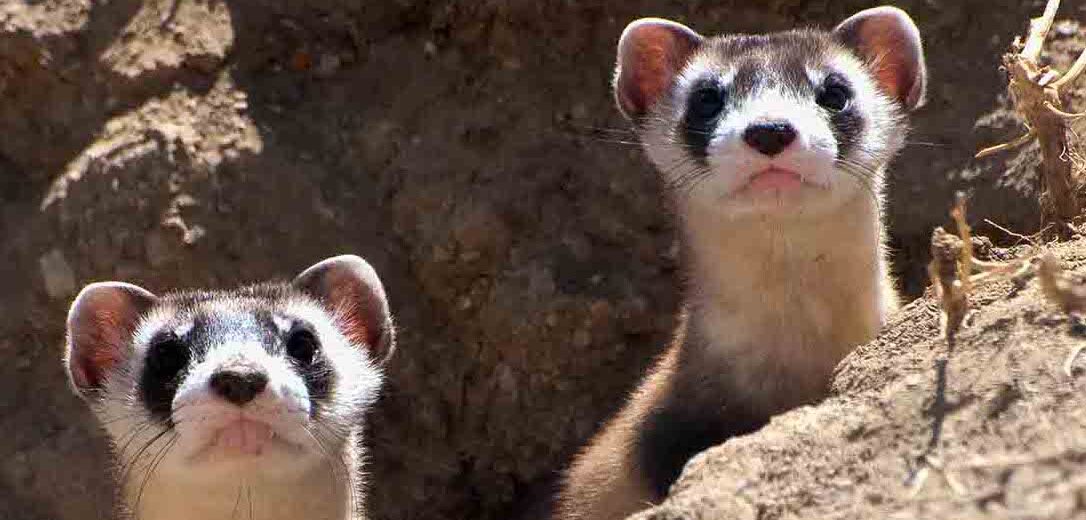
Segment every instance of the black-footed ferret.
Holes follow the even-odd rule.
[[[897,8],[883,7],[858,12],[831,31],[797,30],[765,35],[730,35],[705,38],[677,22],[645,18],[628,25],[619,42],[614,90],[618,106],[635,124],[644,148],[667,186],[679,219],[685,306],[675,341],[618,414],[573,462],[558,499],[557,518],[604,520],[622,518],[663,499],[690,457],[735,435],[759,430],[774,414],[823,398],[834,366],[855,346],[873,338],[897,302],[883,251],[881,194],[885,167],[903,146],[907,127],[905,112],[919,106],[925,94],[926,71],[919,32],[907,14]]]
[[[291,283],[255,285],[234,290],[178,292],[156,296],[137,286],[118,282],[94,283],[81,290],[68,314],[66,367],[74,389],[85,399],[111,438],[118,465],[125,514],[140,520],[221,520],[244,518],[267,520],[353,520],[361,518],[360,438],[364,414],[377,398],[383,376],[379,365],[393,350],[394,334],[384,288],[372,267],[356,255],[330,258],[305,270]]]

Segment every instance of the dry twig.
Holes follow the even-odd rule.
[[[958,260],[963,251],[962,240],[958,237],[945,231],[942,227],[937,227],[933,232],[931,240],[931,251],[932,259],[928,267],[929,275],[943,311],[940,318],[941,330],[948,343],[953,345],[956,334],[969,308],[967,289],[959,276],[959,265]]]
[[[1064,375],[1068,378],[1074,378],[1074,364],[1076,360],[1083,351],[1086,350],[1086,345],[1080,343],[1073,348],[1066,358],[1062,368]]]
[[[965,196],[959,192],[954,206],[950,212],[958,230],[958,235],[950,234],[940,227],[934,229],[931,241],[932,260],[928,267],[930,278],[943,312],[940,320],[942,332],[952,346],[956,333],[969,312],[968,297],[974,287],[1009,278],[1017,288],[1024,286],[1036,271],[1035,255],[1019,260],[1008,262],[985,261],[975,258],[973,254],[971,229],[966,220],[967,211]],[[1018,236],[1033,243],[1028,237]]]
[[[1019,239],[1019,243],[1022,241],[1026,241],[1032,245],[1036,246],[1037,244],[1032,238],[1010,230],[996,223],[991,220],[986,218],[984,222],[992,226],[1006,234],[1015,238]]]
[[[1015,148],[1039,140],[1042,152],[1041,177],[1043,192],[1041,200],[1042,224],[1057,223],[1053,228],[1062,235],[1069,235],[1069,224],[1081,212],[1081,202],[1078,198],[1074,167],[1067,152],[1075,145],[1069,137],[1069,121],[1081,115],[1065,112],[1060,96],[1060,89],[1068,85],[1086,69],[1086,50],[1080,55],[1073,66],[1064,75],[1040,63],[1040,53],[1059,6],[1059,0],[1049,0],[1043,15],[1032,20],[1026,41],[1016,40],[1011,52],[1003,55],[1003,65],[1009,75],[1009,88],[1017,110],[1026,121],[1027,133],[1009,142],[986,148],[977,153],[978,158]]]

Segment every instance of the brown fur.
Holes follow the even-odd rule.
[[[678,328],[677,336],[658,363],[641,383],[624,407],[577,457],[567,476],[566,492],[559,501],[557,518],[567,520],[606,520],[623,518],[652,504],[655,498],[649,484],[638,470],[634,447],[641,427],[648,412],[666,397],[674,380],[675,368],[684,339],[685,323]]]
[[[884,255],[881,193],[887,162],[903,145],[907,125],[901,109],[911,109],[924,97],[924,68],[918,30],[903,12],[889,7],[860,12],[833,32],[793,31],[760,36],[724,36],[702,40],[697,50],[676,44],[670,51],[689,54],[684,70],[675,78],[659,67],[659,55],[642,52],[640,37],[655,46],[682,40],[688,29],[656,19],[631,23],[620,41],[616,92],[632,90],[656,97],[637,132],[664,181],[685,188],[668,191],[681,223],[682,265],[687,276],[684,313],[674,342],[627,403],[572,464],[557,505],[557,518],[564,520],[618,520],[665,498],[690,457],[731,438],[758,430],[776,414],[824,398],[835,365],[856,346],[873,338],[897,303]],[[754,124],[767,118],[783,120],[807,137],[792,155],[771,153],[742,144]],[[749,196],[743,185],[757,170],[770,167],[803,170],[805,190],[773,198]],[[827,69],[849,78],[848,104],[836,108],[819,101],[819,89],[803,71]],[[637,74],[662,74],[672,87],[661,93],[645,84]],[[869,24],[897,35],[888,39],[853,33]],[[719,90],[723,76],[727,95],[703,98],[701,92]],[[712,156],[703,134],[717,139]],[[669,41],[646,28],[678,35]],[[832,151],[811,143],[833,141]],[[870,56],[891,56],[873,65]]]
[[[776,414],[823,398],[834,366],[855,345],[872,338],[884,315],[896,306],[889,278],[879,272],[877,248],[870,248],[870,266],[855,259],[852,244],[864,242],[863,236],[878,236],[877,219],[861,220],[846,233],[835,218],[821,224],[834,229],[837,240],[826,240],[827,232],[814,222],[790,223],[805,230],[812,242],[801,247],[806,263],[780,254],[781,244],[760,242],[752,237],[770,235],[772,225],[733,230],[725,244],[712,243],[713,252],[690,250],[699,246],[697,238],[685,236],[683,264],[690,279],[701,281],[687,286],[686,305],[674,341],[629,399],[624,407],[576,458],[568,474],[555,517],[564,520],[622,519],[663,499],[646,479],[647,463],[640,459],[638,450],[653,411],[676,410],[728,436],[752,431]],[[788,286],[824,295],[819,306],[828,309],[832,328],[773,298]],[[740,319],[722,324],[716,313],[719,308],[738,310],[780,308],[780,313],[735,312],[735,316],[764,318],[770,321]],[[744,339],[759,338],[763,344],[721,344],[718,335],[722,326]],[[724,274],[729,287],[742,287],[738,292],[716,292],[717,274]],[[728,270],[698,265],[696,257],[711,257]],[[843,216],[865,214],[864,210],[849,204],[841,208]],[[798,345],[790,342],[797,334],[806,340]],[[774,274],[791,273],[786,279]],[[788,320],[787,328],[777,319]],[[824,252],[814,245],[824,244]]]

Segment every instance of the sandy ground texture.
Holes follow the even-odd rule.
[[[779,416],[758,434],[730,441],[693,458],[665,504],[636,516],[637,520],[694,519],[884,518],[889,519],[1061,519],[1086,518],[1083,471],[1086,466],[1086,358],[1080,352],[1086,343],[1086,329],[1080,319],[1071,319],[1043,296],[1038,279],[1019,290],[1007,281],[978,289],[971,299],[974,309],[952,350],[939,332],[939,305],[931,296],[915,301],[900,312],[878,339],[856,350],[838,366],[832,397],[818,406],[804,408]],[[1086,271],[1086,239],[1049,247],[1080,278]]]
[[[706,33],[771,30],[811,24],[830,26],[871,1],[632,1],[484,0],[475,2],[316,0],[0,0],[0,270],[0,491],[0,518],[78,520],[109,517],[112,506],[106,446],[90,415],[70,393],[60,367],[64,313],[74,292],[90,281],[123,278],[157,291],[178,287],[221,286],[290,275],[326,256],[350,251],[367,257],[384,277],[401,332],[389,388],[370,424],[369,502],[373,519],[541,518],[554,482],[571,455],[616,407],[669,338],[677,303],[673,228],[651,169],[608,92],[614,45],[626,22],[647,15],[673,17]],[[1041,3],[1021,0],[909,0],[898,3],[914,15],[924,34],[932,80],[928,105],[917,114],[910,146],[891,171],[888,224],[903,289],[919,295],[930,228],[943,221],[954,189],[970,190],[973,213],[1025,233],[1037,228],[1032,148],[973,162],[974,150],[1020,134],[1019,124],[1009,112],[997,59]],[[1077,24],[1062,21],[1054,35],[1052,60],[1065,65],[1084,46]],[[903,415],[928,396],[929,358],[911,364],[919,379],[900,399]],[[843,371],[873,379],[870,387],[891,388],[895,359]],[[1023,420],[1021,430],[1005,438],[1039,448],[1049,440]],[[860,423],[889,424],[862,402],[840,418]],[[914,457],[920,437],[902,431],[903,449],[884,456]],[[926,334],[886,352],[927,353]],[[1080,18],[1081,7],[1066,1],[1061,20]],[[1008,342],[1014,328],[992,332]],[[887,469],[886,483],[902,476]]]

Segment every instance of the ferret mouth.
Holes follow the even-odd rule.
[[[753,193],[762,193],[766,192],[779,193],[784,193],[794,191],[807,184],[802,175],[795,171],[774,166],[771,166],[753,174],[746,183],[740,190]]]
[[[239,417],[214,430],[210,435],[206,444],[190,457],[190,460],[203,459],[213,457],[234,459],[259,457],[272,450],[300,451],[302,447],[280,435],[273,426],[265,422],[246,417]]]

